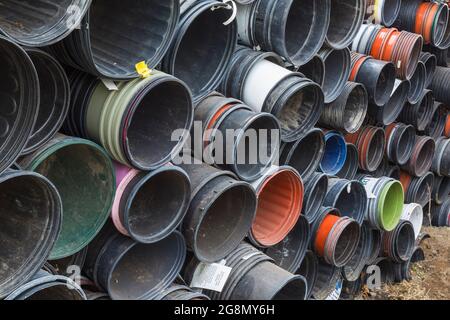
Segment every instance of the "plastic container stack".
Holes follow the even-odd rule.
[[[444,1],[356,0],[149,0],[145,1],[81,0],[60,2],[4,0],[0,14],[0,67],[4,72],[0,88],[0,258],[0,299],[13,300],[51,299],[64,300],[292,300],[349,298],[360,293],[368,266],[379,266],[385,283],[410,279],[411,264],[424,259],[420,245],[422,225],[450,227],[450,69],[448,65],[450,41],[449,5]],[[81,271],[81,282],[71,281],[71,274]]]

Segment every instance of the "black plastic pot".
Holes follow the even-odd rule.
[[[311,175],[317,170],[322,160],[325,150],[325,136],[321,129],[313,129],[294,142],[282,144],[280,154],[280,165],[289,165],[298,171],[304,181],[308,180]]]
[[[400,167],[405,171],[412,175],[417,177],[421,177],[425,175],[431,169],[433,161],[433,157],[435,153],[436,149],[436,144],[434,140],[430,137],[422,136],[417,136],[415,140],[414,148],[413,148],[411,156],[408,162],[404,166]]]
[[[201,293],[193,291],[192,289],[183,285],[175,285],[175,284],[170,287],[162,291],[158,300],[173,301],[206,301],[210,300],[209,297]]]
[[[305,300],[307,293],[307,286],[306,279],[302,276],[292,274],[275,265],[269,257],[248,244],[242,243],[239,247],[226,257],[226,265],[232,269],[224,288],[221,292],[209,291],[204,292],[214,300]],[[186,280],[190,283],[199,264],[194,258],[188,265],[185,276]]]
[[[69,110],[70,102],[70,85],[65,71],[58,61],[45,52],[37,49],[25,49],[32,60],[38,74],[40,90],[40,103],[36,120],[32,133],[22,154],[28,154],[33,152],[49,141],[61,128]]]
[[[379,178],[383,178],[381,177],[389,176],[385,173],[389,170],[390,165],[389,160],[385,157],[384,156],[383,160],[380,165],[377,169],[376,171],[372,172],[363,171],[359,171],[359,174],[366,175],[370,177]]]
[[[406,125],[401,123],[397,123],[391,125],[386,128],[386,155],[389,160],[394,163],[400,165],[404,165],[408,162],[411,157],[414,147],[416,139],[416,132],[415,128],[411,125]]]
[[[94,281],[98,287],[106,291],[113,300],[147,300],[156,298],[160,292],[174,282],[184,263],[186,254],[186,248],[184,238],[179,232],[175,232],[165,239],[153,244],[140,244],[116,232],[111,224],[108,224],[91,244],[89,248],[84,271],[88,277]]]
[[[441,205],[432,205],[431,214],[432,218],[431,225],[435,226],[436,227],[450,227],[450,221],[449,217],[450,207],[450,198],[448,197],[446,201]]]
[[[330,24],[327,35],[326,42],[327,45],[336,49],[342,49],[350,45],[358,32],[363,22],[365,15],[366,1],[362,0],[331,0],[331,9]]]
[[[295,273],[301,275],[305,278],[308,285],[308,290],[307,299],[311,298],[313,288],[314,288],[317,280],[318,274],[319,260],[317,257],[312,251],[308,250],[299,268]]]
[[[433,198],[435,203],[439,205],[443,204],[448,198],[448,197],[450,193],[450,177],[442,177],[436,176],[435,179],[434,187],[433,192],[434,196]]]
[[[78,70],[67,68],[67,74],[69,79],[71,91],[70,104],[69,111],[61,130],[65,135],[87,138],[89,137],[85,121],[87,109],[89,104],[89,102],[95,89],[98,84],[98,78]]]
[[[408,221],[402,220],[396,228],[392,231],[383,233],[382,248],[382,252],[384,256],[388,257],[394,261],[398,263],[405,262],[409,260],[412,255],[414,251],[415,245],[415,235],[413,225]]]
[[[400,180],[401,170],[398,166],[388,166],[385,172],[385,176],[392,178],[396,180]]]
[[[410,85],[409,81],[403,81],[396,79],[395,82],[394,88],[387,103],[380,107],[374,105],[370,105],[368,111],[370,118],[374,119],[376,123],[384,125],[389,125],[396,121],[396,120],[402,112],[407,101],[408,94],[410,89]]]
[[[310,226],[307,219],[302,214],[294,228],[282,242],[265,250],[265,254],[272,258],[276,264],[285,270],[294,273],[300,268],[301,263],[304,259],[308,246],[311,234]]]
[[[361,226],[365,218],[368,207],[368,198],[367,193],[363,185],[358,181],[352,181],[335,178],[331,178],[329,181],[327,194],[324,202],[324,206],[335,208],[339,210],[343,215],[355,219]]]
[[[419,62],[413,75],[409,81],[410,81],[410,89],[408,95],[408,101],[410,104],[414,104],[418,103],[422,96],[423,92],[426,88],[427,75],[427,71],[424,63],[420,61]]]
[[[422,52],[420,56],[420,61],[425,64],[426,75],[425,88],[428,88],[431,84],[433,80],[434,75],[436,71],[437,65],[437,58],[435,55],[428,52]]]
[[[398,17],[400,12],[402,1],[400,0],[392,0],[388,1],[384,1],[377,4],[377,9],[381,12],[378,12],[378,17],[375,18],[375,22],[383,25],[389,28],[393,24]],[[367,13],[366,18],[374,17],[373,16],[375,8],[375,0],[368,0],[367,4],[368,8],[367,9]]]
[[[375,229],[371,228],[369,224],[366,222],[364,222],[364,228],[366,228],[371,231],[367,234],[368,236],[368,241],[370,249],[368,250],[367,265],[370,265],[374,263],[377,259],[380,253],[382,244],[382,234],[380,230]]]
[[[309,62],[298,67],[297,71],[301,73],[311,80],[312,80],[316,83],[322,86],[324,81],[325,75],[325,64],[321,57],[319,55],[315,55]]]
[[[391,94],[394,87],[396,73],[394,63],[374,59],[370,57],[365,58],[360,54],[355,52],[351,52],[353,70],[356,74],[353,81],[363,84],[366,88],[368,93],[370,102],[378,106],[384,106],[390,99]],[[365,59],[359,67],[355,64],[361,59]],[[359,68],[356,71],[355,68]]]
[[[325,64],[325,76],[322,88],[325,96],[325,103],[331,103],[337,99],[343,91],[351,73],[351,58],[349,49],[345,48],[344,49],[336,50],[325,47],[324,46],[318,54],[323,60]]]
[[[436,56],[437,62],[437,67],[448,67],[448,60],[449,56],[448,55],[449,51],[448,48],[440,48],[429,45],[424,45],[424,46],[423,50]],[[450,41],[450,27],[448,28],[447,29],[447,35]]]
[[[372,232],[370,228],[367,224],[363,224],[361,230],[361,234],[357,248],[356,252],[347,265],[343,267],[342,272],[343,276],[346,281],[352,282],[357,281],[360,277],[363,270],[367,263],[369,257],[371,253],[371,250],[373,245],[370,241],[372,240]]]
[[[187,242],[189,249],[193,251],[199,260],[212,263],[222,259],[236,249],[249,232],[256,214],[257,200],[255,192],[250,184],[236,180],[232,173],[219,170],[204,164],[184,164],[180,166],[189,174],[192,187],[191,203],[182,226],[182,230]]]
[[[346,160],[344,166],[341,170],[341,171],[336,174],[336,176],[342,179],[352,180],[355,178],[359,168],[359,159],[358,150],[355,145],[351,144],[347,144],[347,155]]]
[[[433,173],[429,172],[425,176],[418,178],[413,178],[406,192],[405,197],[405,203],[417,203],[424,207],[429,203],[430,199],[432,199],[432,192],[435,178]]]
[[[77,28],[88,9],[91,4],[91,0],[65,0],[50,3],[44,0],[22,1],[7,0],[3,2],[2,9],[0,15],[0,32],[6,35],[16,42],[23,46],[36,47],[41,47],[52,44],[67,37],[73,30]]]
[[[433,94],[435,93],[430,90],[424,90],[418,102],[414,104],[407,103],[399,117],[399,120],[407,124],[413,125],[420,131],[424,131],[431,121],[433,116],[434,106],[435,100]]]
[[[239,282],[233,292],[231,300],[248,300],[253,301],[260,300],[305,300],[307,293],[307,283],[305,277],[298,275],[294,275],[290,273],[270,262],[266,261],[258,264],[249,271],[245,275]]]
[[[318,269],[317,273],[318,273],[316,282],[312,290],[312,296],[317,300],[324,300],[335,290],[337,282],[341,279],[341,269],[326,263],[321,259],[319,259]]]
[[[414,248],[414,252],[411,257],[408,261],[401,264],[395,264],[396,274],[396,281],[401,282],[405,280],[410,282],[413,278],[412,277],[411,270],[414,264],[425,260],[425,254],[422,248],[418,247]]]
[[[30,281],[20,287],[9,295],[5,300],[41,300],[45,301],[54,300],[56,301],[61,300],[67,301],[68,300],[88,300],[84,292],[80,286],[69,278],[62,276],[52,275],[42,270],[35,274]]]
[[[92,2],[89,10],[77,28],[64,40],[48,48],[53,53],[63,62],[74,67],[97,76],[112,79],[129,79],[138,77],[135,65],[144,60],[151,69],[159,64],[167,50],[173,37],[178,20],[180,7],[179,0],[158,0],[125,2],[120,0],[97,0]]]
[[[443,67],[437,67],[433,80],[429,88],[433,93],[436,100],[446,104],[446,105],[450,105],[450,93],[448,89],[450,85],[450,72],[449,68]]]
[[[175,36],[165,57],[162,62],[162,70],[177,77],[186,82],[192,91],[195,102],[207,95],[218,87],[224,78],[237,42],[237,24],[234,20],[228,24],[224,24],[233,13],[231,5],[215,0],[206,0],[202,1],[185,1],[181,3],[181,16],[175,32]]]
[[[39,81],[37,72],[32,61],[26,52],[20,47],[9,39],[0,36],[0,69],[3,70],[3,75],[0,81],[0,102],[1,106],[0,121],[0,173],[3,172],[15,162],[24,149],[33,130],[39,108],[40,100]]]
[[[424,131],[425,134],[436,139],[442,136],[443,136],[445,128],[447,118],[448,110],[447,106],[439,102],[435,102],[433,110],[434,110],[433,115],[431,121]]]
[[[305,183],[305,193],[303,207],[303,211],[306,218],[310,224],[314,223],[320,213],[320,210],[323,206],[327,192],[328,188],[328,176],[323,173],[314,173]]]
[[[326,105],[319,121],[319,125],[331,129],[339,130],[346,133],[354,133],[358,131],[363,124],[366,117],[369,103],[368,94],[363,84],[352,82],[347,82],[340,96],[332,103]]]
[[[49,180],[38,174],[29,172],[9,170],[0,175],[0,217],[2,222],[0,228],[0,238],[3,248],[0,252],[0,259],[7,268],[2,268],[0,274],[0,297],[5,297],[25,283],[39,270],[43,267],[55,243],[61,229],[63,209],[60,196],[56,188]]]
[[[247,1],[245,6],[238,6],[238,10],[237,19],[239,27],[240,41],[249,46],[259,46],[265,51],[273,51],[279,54],[295,65],[301,65],[311,60],[314,55],[318,52],[324,42],[329,25],[330,19],[330,0],[305,1],[285,0],[266,0],[264,1],[258,0],[256,1]]]
[[[196,136],[194,131],[192,135],[194,139],[194,153],[198,159],[205,159],[221,168],[231,170],[241,179],[247,181],[254,181],[262,177],[279,158],[280,138],[280,127],[278,121],[273,115],[266,113],[257,113],[240,101],[233,99],[228,99],[218,93],[213,93],[199,102],[196,107],[194,121],[202,123],[202,134]],[[217,134],[221,134],[220,139],[216,139]],[[228,134],[233,129],[233,135]]]
[[[450,177],[450,139],[446,139],[445,137],[441,137],[436,140],[436,151],[434,155],[433,163],[432,168],[437,175],[442,176]]]

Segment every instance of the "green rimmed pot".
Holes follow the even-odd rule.
[[[115,193],[115,176],[113,164],[105,151],[95,143],[82,139],[58,135],[39,150],[23,159],[19,164],[24,168],[41,174],[49,179],[56,187],[60,193],[62,199],[64,212],[62,230],[50,255],[49,261],[65,258],[74,254],[85,248],[101,229],[109,217]]]
[[[380,223],[385,231],[390,231],[394,230],[400,221],[404,204],[404,191],[402,186],[399,181],[392,181],[385,186],[378,200],[378,209],[380,213]]]
[[[116,90],[109,91],[100,80],[90,100],[87,110],[85,122],[89,138],[103,146],[112,158],[125,165],[144,171],[152,171],[170,162],[181,150],[188,138],[194,117],[192,97],[190,90],[185,83],[174,77],[158,71],[153,71],[148,78],[119,83]]]
[[[383,231],[392,231],[396,227],[400,220],[402,214],[404,202],[404,193],[402,184],[398,181],[394,179],[386,177],[378,178],[374,178],[369,176],[361,175],[358,178],[365,187],[369,200],[369,206],[366,218],[372,228]]]

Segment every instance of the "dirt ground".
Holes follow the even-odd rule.
[[[413,266],[412,271],[413,281],[404,281],[403,283],[386,286],[382,289],[375,292],[370,292],[365,289],[361,299],[378,300],[450,300],[450,228],[437,228],[427,227],[422,230],[432,237],[423,241],[422,246],[425,253],[426,260],[418,263]]]

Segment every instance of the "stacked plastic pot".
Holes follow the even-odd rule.
[[[418,1],[311,0],[150,0],[146,1],[74,0],[48,5],[48,1],[3,1],[0,17],[0,65],[4,73],[0,93],[0,257],[0,299],[15,300],[272,300],[339,299],[343,286],[355,293],[361,288],[367,266],[380,266],[384,281],[410,279],[409,267],[424,256],[418,247],[422,223],[443,226],[450,225],[450,115],[450,68],[446,68],[450,34],[447,3]]]

